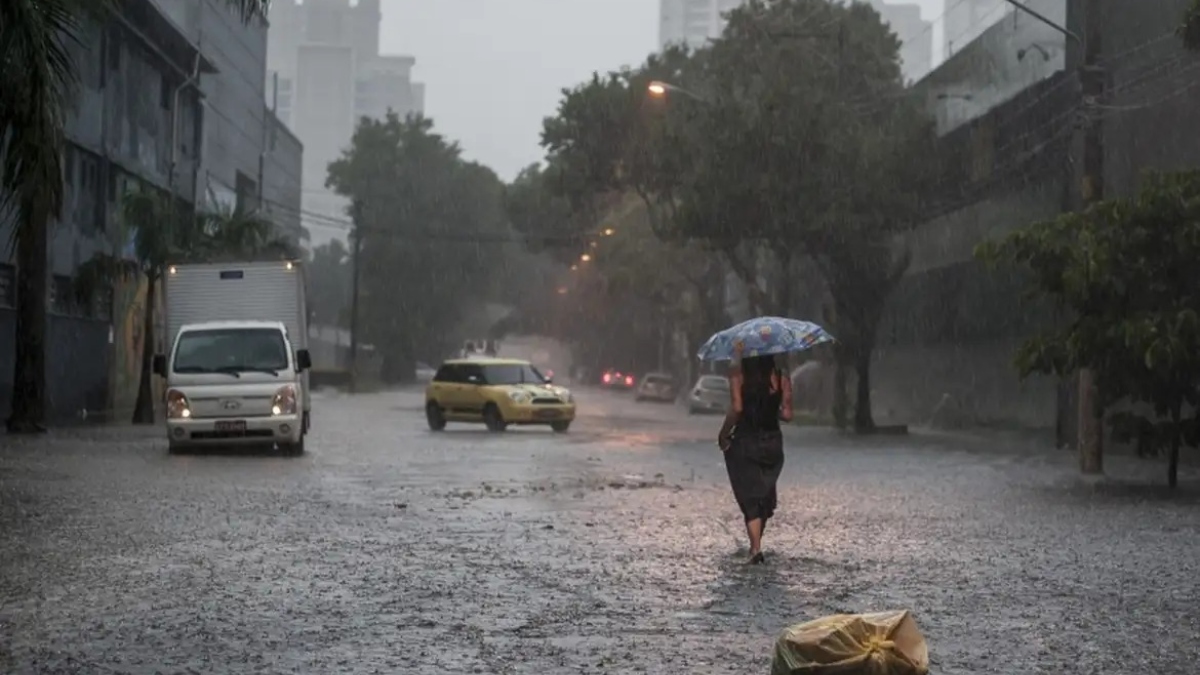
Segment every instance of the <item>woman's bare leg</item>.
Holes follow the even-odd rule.
[[[765,522],[762,518],[758,518],[746,521],[746,527],[750,543],[750,549],[749,553],[752,558],[761,552],[761,543]]]

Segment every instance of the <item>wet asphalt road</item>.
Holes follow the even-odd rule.
[[[168,456],[158,430],[112,428],[62,432],[37,440],[2,439],[0,458],[0,673],[767,673],[774,636],[787,624],[833,612],[911,608],[930,642],[936,674],[1103,673],[1107,675],[1193,673],[1200,654],[1200,505],[1193,472],[1184,472],[1190,488],[1169,499],[1156,489],[1080,483],[1071,456],[948,439],[845,441],[820,430],[790,429],[779,516],[768,532],[768,566],[739,567],[740,523],[713,440],[717,421],[600,392],[580,393],[584,416],[566,437],[538,429],[515,429],[500,436],[462,425],[436,435],[424,430],[419,393],[319,398],[308,455],[300,459],[236,454]],[[1113,459],[1111,470],[1154,485],[1162,482],[1160,467]]]

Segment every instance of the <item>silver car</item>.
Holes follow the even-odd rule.
[[[728,406],[730,394],[730,384],[727,377],[716,375],[703,375],[698,380],[690,392],[688,398],[689,414],[708,413],[724,413]]]

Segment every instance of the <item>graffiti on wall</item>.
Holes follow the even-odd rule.
[[[144,277],[120,282],[114,290],[113,321],[113,357],[112,397],[114,413],[118,419],[131,417],[136,401],[142,368],[142,349],[144,338],[144,314],[146,303],[147,282]],[[155,344],[157,353],[163,351],[162,321],[163,311],[162,296],[158,293],[155,311]],[[154,383],[156,391],[162,386],[155,377]]]

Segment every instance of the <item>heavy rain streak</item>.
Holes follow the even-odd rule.
[[[1200,248],[1200,0],[0,0],[0,356],[0,674],[353,673],[911,675],[1194,675],[1200,656]]]

